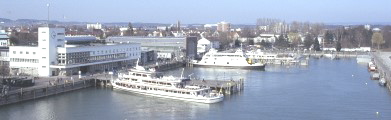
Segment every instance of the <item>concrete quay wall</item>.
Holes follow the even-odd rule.
[[[385,78],[386,82],[386,86],[391,92],[391,52],[375,52],[371,54],[376,65],[378,69],[378,71],[381,75],[381,76]]]

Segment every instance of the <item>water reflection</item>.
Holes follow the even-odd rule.
[[[142,118],[149,119],[154,119],[158,118],[165,119],[171,118],[182,119],[192,119],[196,118],[199,114],[205,114],[205,111],[209,111],[209,104],[206,104],[190,102],[177,100],[167,99],[157,97],[141,95],[117,90],[114,90],[116,97],[114,97],[115,103],[121,104],[124,102],[127,104],[125,105],[130,107],[124,109],[124,114],[126,119],[138,119]],[[128,97],[122,97],[126,95]],[[129,101],[131,98],[131,102]]]
[[[276,66],[268,65],[265,71],[238,69],[208,68],[184,68],[184,75],[189,75],[193,73],[200,79],[236,79],[244,78],[245,86],[242,92],[230,96],[226,96],[223,102],[215,104],[207,104],[197,103],[140,95],[116,90],[91,88],[41,99],[0,107],[0,119],[22,120],[26,119],[30,120],[53,119],[65,120],[72,119],[126,119],[130,120],[137,119],[269,119],[282,119],[286,120],[307,119],[391,119],[391,96],[389,91],[385,88],[379,86],[376,81],[370,80],[365,65],[357,65],[356,61],[352,59],[333,60],[323,59],[311,60],[308,67],[294,66]],[[177,69],[166,72],[165,74],[177,76],[181,75],[182,69]],[[375,114],[379,111],[379,115]]]

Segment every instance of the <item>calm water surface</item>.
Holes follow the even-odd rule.
[[[97,88],[90,88],[73,92],[40,99],[33,101],[24,102],[0,107],[0,120],[74,120],[97,119],[131,120],[136,119],[239,119],[247,120],[248,119],[275,119],[288,120],[307,119],[311,120],[368,119],[372,120],[376,119],[391,120],[391,96],[387,89],[378,85],[377,81],[370,80],[365,65],[358,65],[354,59],[337,60],[319,59],[310,61],[310,66],[306,67],[294,66],[289,67],[285,66],[268,66],[265,71],[234,69],[206,68],[185,68],[184,74],[187,75],[194,73],[193,77],[200,79],[234,79],[245,78],[245,88],[242,92],[226,97],[223,102],[215,104],[205,104],[195,103],[138,95],[109,89]],[[180,76],[182,69],[176,69],[165,73]],[[375,114],[379,111],[379,115]]]

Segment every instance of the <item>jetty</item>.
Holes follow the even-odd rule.
[[[111,72],[107,73],[97,74],[85,76],[78,75],[68,76],[58,77],[60,76],[50,77],[34,77],[33,81],[34,85],[26,87],[19,87],[3,85],[0,90],[1,91],[0,96],[0,106],[31,100],[37,99],[73,91],[86,88],[93,87],[98,87],[112,89],[111,80],[118,78],[114,73]],[[193,85],[210,87],[212,89],[223,93],[226,95],[232,94],[243,90],[244,86],[244,79],[238,80],[191,80],[186,82]]]
[[[89,87],[94,85],[92,80],[83,78],[81,79],[76,78],[72,80],[70,79],[60,79],[56,77],[51,77],[49,78],[41,78],[35,79],[35,84],[34,86],[26,87],[16,87],[3,85],[2,93],[0,95],[0,106],[19,102],[23,101],[32,100],[45,97],[63,93],[71,91]],[[8,90],[4,89],[8,87]]]
[[[200,86],[205,86],[209,87],[213,90],[219,91],[226,95],[229,94],[231,94],[242,91],[244,88],[244,80],[242,79],[240,79],[236,81],[232,80],[194,80],[188,81],[190,84]]]
[[[380,51],[372,53],[373,60],[377,67],[377,71],[379,72],[381,77],[385,79],[386,83],[386,87],[391,91],[391,59],[391,52],[378,52]]]
[[[353,58],[358,56],[359,55],[368,55],[368,52],[353,51],[351,52],[343,52],[327,51],[308,51],[300,53],[304,56],[315,57],[323,57],[327,55],[334,55],[338,58]]]
[[[179,61],[173,60],[175,61],[162,62],[154,64],[150,64],[145,66],[147,68],[153,68],[157,71],[164,71],[177,68],[182,67],[187,63],[185,61],[177,60]]]

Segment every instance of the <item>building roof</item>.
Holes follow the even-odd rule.
[[[211,43],[208,39],[204,38],[203,38],[199,40],[198,39],[198,44],[210,44]]]
[[[3,31],[4,30],[0,31],[0,39],[8,39],[9,38],[6,32],[5,34]]]
[[[65,36],[65,41],[68,43],[83,42],[91,42],[97,40],[95,36]]]

